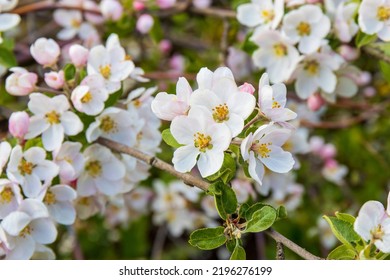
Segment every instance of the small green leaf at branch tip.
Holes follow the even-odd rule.
[[[257,211],[253,213],[252,217],[251,218],[247,223],[246,227],[245,232],[260,232],[265,230],[271,227],[274,223],[277,217],[277,214],[275,209],[269,206],[264,206],[264,207]]]
[[[361,237],[354,231],[353,224],[344,220],[340,219],[336,217],[330,217],[326,215],[322,217],[327,221],[330,226],[333,233],[339,241],[353,249],[355,247],[350,243],[356,243],[361,240]]]
[[[348,246],[344,244],[342,244],[336,248],[331,252],[329,254],[327,258],[329,260],[352,260],[357,259],[358,255],[357,252],[352,249]]]
[[[178,148],[178,147],[182,146],[182,145],[178,143],[171,133],[170,128],[166,129],[162,132],[162,138],[165,143],[170,146],[174,148]]]
[[[66,81],[70,81],[70,80],[74,79],[76,73],[76,69],[74,65],[72,64],[66,64],[63,69],[64,73],[64,76]]]
[[[251,220],[252,219],[252,215],[257,211],[261,209],[266,206],[270,206],[260,202],[256,202],[258,203],[253,204],[249,206],[249,204],[243,216],[247,221]]]
[[[237,241],[233,252],[230,258],[230,260],[246,260],[246,253],[244,248],[240,245],[238,241]]]
[[[203,250],[211,250],[219,247],[223,245],[227,240],[226,236],[224,234],[224,227],[220,226],[221,227],[213,228],[205,228],[199,229],[191,233],[190,237],[189,238],[189,243],[193,246]]]
[[[224,160],[221,169],[217,172],[205,178],[208,180],[212,182],[217,180],[220,179],[226,184],[230,182],[235,176],[236,172],[236,163],[234,159],[231,154],[225,152],[224,156]]]
[[[349,214],[345,213],[336,212],[335,215],[339,220],[342,220],[349,223],[353,225],[356,219],[355,217]]]
[[[377,40],[377,36],[376,34],[372,35],[367,34],[361,31],[360,30],[355,38],[355,43],[358,48],[360,48],[364,46],[374,42]]]
[[[225,220],[227,219],[229,214],[232,214],[236,212],[238,203],[236,195],[232,188],[229,186],[220,181],[218,181],[210,186],[211,190],[212,191],[213,191],[215,202],[216,207],[219,214],[221,218]]]
[[[283,205],[281,206],[278,208],[277,208],[276,212],[277,210],[277,220],[286,219],[288,216],[288,214],[286,209]]]

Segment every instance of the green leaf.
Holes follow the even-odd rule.
[[[203,250],[211,250],[219,247],[224,244],[227,240],[226,236],[224,234],[224,227],[220,226],[222,227],[212,228],[205,228],[199,229],[191,233],[190,237],[189,238],[189,243],[193,246]]]
[[[230,239],[232,240],[228,240],[226,243],[226,247],[230,253],[234,253],[233,252],[236,246],[236,240],[234,239]]]
[[[166,144],[174,148],[178,148],[178,147],[182,146],[182,145],[178,143],[176,139],[175,139],[171,133],[170,128],[166,129],[162,132],[162,138]]]
[[[43,148],[43,146],[42,141],[40,137],[35,137],[37,138],[33,138],[26,141],[23,147],[23,150],[26,151],[31,148],[34,147],[39,147]]]
[[[381,69],[382,76],[389,84],[390,82],[390,64],[386,62],[382,61],[379,61],[380,71]]]
[[[353,225],[356,219],[355,217],[349,214],[345,213],[336,212],[335,214],[338,219],[341,220],[342,220],[349,223]]]
[[[221,194],[214,194],[215,202],[217,210],[221,218],[225,220],[227,219],[227,215],[235,213],[237,209],[237,198],[235,193],[231,187],[227,185],[220,181],[217,182],[213,184],[216,191],[220,193]]]
[[[243,203],[245,204],[240,205],[239,210],[239,215],[240,217],[244,217],[245,219],[245,215],[246,211],[250,208],[250,205],[247,203]]]
[[[17,62],[14,53],[10,50],[4,47],[0,47],[0,64],[8,68],[9,68],[13,67],[17,65]]]
[[[257,211],[262,209],[264,207],[268,205],[259,202],[257,203],[256,203],[247,208],[243,217],[248,221],[252,219],[252,215]]]
[[[223,164],[220,170],[217,172],[205,178],[210,181],[215,181],[219,179],[219,178],[226,184],[235,177],[236,171],[236,163],[234,159],[231,154],[227,153],[224,154],[224,159]]]
[[[245,249],[241,246],[240,246],[238,242],[237,242],[233,252],[230,258],[230,260],[246,260],[246,254]]]
[[[357,253],[348,246],[344,244],[336,248],[331,252],[329,254],[327,258],[329,260],[352,260],[356,259],[357,255]]]
[[[68,81],[73,80],[74,78],[76,73],[76,69],[74,65],[72,64],[66,64],[64,68],[63,68],[65,80]]]
[[[323,218],[327,221],[330,226],[333,233],[337,238],[339,240],[344,244],[348,246],[352,247],[351,243],[353,242],[356,243],[361,239],[359,235],[355,232],[353,228],[353,224],[350,223],[340,219],[333,217],[323,216]]]
[[[10,38],[3,38],[3,42],[0,45],[0,47],[6,49],[10,51],[13,51],[15,44],[15,43],[14,39]]]
[[[377,36],[376,34],[372,35],[367,34],[361,31],[359,31],[355,39],[355,43],[358,48],[360,48],[377,40]]]
[[[123,91],[122,86],[119,90],[111,94],[110,94],[108,99],[105,103],[105,108],[113,107],[118,101],[121,97],[123,93]]]
[[[287,218],[288,215],[287,212],[286,208],[283,205],[281,206],[278,208],[277,208],[276,212],[277,210],[277,220],[279,220]]]
[[[253,214],[251,218],[247,223],[246,227],[245,232],[260,232],[265,230],[271,227],[275,221],[277,216],[276,210],[273,208],[269,206],[264,206],[264,207],[257,211],[253,213]]]
[[[242,45],[241,44],[241,49],[247,53],[251,55],[255,51],[260,48],[258,46],[252,41],[250,39],[253,34],[253,32],[250,32],[246,37]]]

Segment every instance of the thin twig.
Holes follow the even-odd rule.
[[[285,260],[284,247],[284,245],[280,242],[276,242],[276,259],[279,260]]]
[[[35,89],[37,90],[35,91],[42,92],[40,93],[44,92],[57,95],[64,95],[64,92],[63,91],[59,91],[49,88],[41,87],[37,86]]]
[[[188,173],[182,173],[175,170],[173,166],[155,157],[146,154],[138,150],[118,143],[104,138],[99,138],[97,142],[102,145],[107,147],[114,151],[127,154],[136,158],[152,166],[167,172],[176,177],[180,179],[185,183],[191,186],[197,187],[205,191],[209,188],[210,184],[202,179]],[[272,229],[270,229],[264,232],[276,241],[281,243],[303,258],[309,260],[318,260],[322,258],[320,258],[306,251],[306,250],[276,231]]]
[[[151,252],[151,259],[154,260],[160,260],[161,258],[164,245],[165,241],[167,236],[168,230],[166,225],[163,225],[159,227],[156,233]]]
[[[390,56],[386,55],[384,51],[380,49],[380,47],[375,44],[372,44],[365,46],[361,49],[369,55],[377,58],[382,61],[389,63],[390,63]]]

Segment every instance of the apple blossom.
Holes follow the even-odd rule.
[[[375,244],[378,249],[385,253],[390,253],[390,218],[389,203],[390,199],[388,199],[388,207],[386,211],[382,203],[375,201],[369,201],[364,204],[361,208],[357,217],[354,224],[354,230],[366,241],[370,241]]]
[[[189,172],[197,164],[199,170],[202,177],[206,177],[215,173],[221,168],[224,157],[224,152],[228,147],[232,137],[229,129],[224,123],[215,123],[210,113],[206,108],[199,106],[194,106],[189,112],[188,116],[179,116],[174,119],[171,124],[171,132],[174,138],[183,146],[178,148],[174,153],[172,161],[176,170],[180,172]]]
[[[379,38],[385,41],[390,41],[390,2],[387,0],[363,0],[360,5],[358,15],[358,23],[360,27],[363,32],[372,35],[377,34]]]
[[[238,203],[242,204],[246,202],[250,197],[254,199],[256,198],[256,194],[253,189],[252,185],[248,180],[244,179],[236,178],[231,181],[231,184],[232,188],[236,194],[238,202]]]
[[[148,14],[142,14],[138,19],[136,24],[136,28],[139,32],[143,34],[147,34],[150,31],[154,24],[154,20],[152,16]]]
[[[3,169],[7,163],[10,155],[11,153],[12,148],[10,144],[6,141],[4,141],[0,143],[0,175],[2,175]]]
[[[82,147],[81,143],[75,142],[71,142],[67,141],[67,142],[62,143],[61,147],[53,151],[53,159],[54,163],[58,165],[59,169],[59,174],[61,181],[70,182],[77,179],[81,172],[83,168],[84,164],[84,158],[81,152]]]
[[[13,73],[7,77],[5,85],[5,87],[8,93],[12,95],[19,96],[24,96],[29,94],[34,91],[35,88],[38,81],[38,77],[35,73],[29,72],[25,69],[20,67],[14,67],[9,70],[13,72]]]
[[[10,237],[10,252],[6,254],[6,259],[27,259],[31,258],[36,248],[37,244],[49,244],[55,241],[57,234],[56,227],[49,217],[49,214],[47,209],[43,203],[34,199],[26,199],[19,205],[18,210],[11,213],[1,221],[1,225],[4,230]]]
[[[21,17],[20,16],[16,14],[6,13],[1,14],[1,8],[0,11],[0,45],[3,41],[3,39],[1,35],[2,33],[15,27],[20,23],[21,19]]]
[[[30,120],[28,114],[24,111],[19,111],[21,112],[16,112],[12,113],[9,119],[9,126],[8,124],[10,134],[18,139],[23,140],[25,135],[28,131]]]
[[[82,13],[80,11],[76,10],[71,10],[57,9],[54,13],[53,15],[55,22],[59,25],[63,27],[63,28],[57,35],[57,37],[61,40],[69,40],[75,37],[79,31],[81,25],[83,21]]]
[[[4,219],[7,215],[14,211],[16,211],[19,205],[22,201],[23,197],[21,193],[19,185],[7,179],[0,179],[0,219]]]
[[[69,49],[69,55],[72,63],[77,67],[82,67],[86,65],[88,59],[89,51],[88,49],[78,44],[73,44]]]
[[[156,0],[156,4],[157,4],[159,8],[164,9],[170,8],[174,6],[176,4],[176,0]]]
[[[295,69],[301,59],[300,55],[293,45],[277,31],[269,30],[258,30],[250,39],[261,48],[254,52],[252,56],[255,66],[261,68],[265,68],[271,82],[276,83],[287,81]]]
[[[359,25],[355,22],[354,18],[358,7],[358,3],[340,3],[336,11],[334,27],[335,27],[335,32],[340,41],[346,43],[350,42],[354,36],[355,36],[359,29]]]
[[[209,7],[212,3],[212,0],[193,0],[193,3],[194,7],[199,8],[205,8]]]
[[[313,111],[317,111],[321,109],[326,103],[326,100],[318,93],[316,93],[308,97],[307,101],[307,105],[310,110]]]
[[[347,61],[353,61],[360,57],[360,53],[359,49],[351,47],[351,46],[344,44],[345,45],[341,45],[338,49],[339,54]]]
[[[344,178],[347,174],[348,172],[348,168],[344,165],[339,164],[336,160],[332,159],[328,159],[325,161],[325,165],[322,169],[321,172],[325,179],[338,185],[342,185],[344,182]]]
[[[100,9],[102,14],[105,19],[110,20],[117,21],[121,18],[124,11],[122,4],[118,1],[114,0],[102,0],[100,4]]]
[[[31,54],[33,57],[37,62],[45,67],[50,67],[57,63],[58,59],[60,55],[60,48],[56,42],[52,39],[43,38],[39,38],[31,45],[30,50]]]
[[[100,193],[107,195],[114,195],[122,192],[123,184],[123,180],[125,176],[125,168],[122,162],[111,153],[111,151],[107,148],[98,144],[92,144],[83,153],[85,160],[84,169],[77,181],[77,194],[82,197],[94,195]]]
[[[241,92],[246,92],[253,95],[255,91],[255,88],[250,84],[245,82],[244,84],[238,87],[238,90]]]
[[[63,70],[61,70],[58,72],[52,71],[48,73],[45,73],[45,81],[48,86],[55,89],[61,89],[64,85],[65,79]]]
[[[45,189],[41,181],[49,182],[58,174],[59,170],[58,166],[54,163],[52,161],[46,160],[46,154],[45,150],[39,147],[33,147],[25,151],[22,150],[21,146],[17,145],[12,150],[7,169],[7,175],[9,179],[19,184],[22,188],[24,195],[30,198],[35,198]]]
[[[237,18],[240,23],[246,26],[251,27],[255,27],[276,29],[280,22],[283,16],[284,12],[284,0],[252,0],[251,3],[247,3],[239,5],[237,9]]]
[[[69,102],[65,96],[61,95],[50,98],[40,93],[32,93],[30,96],[30,100],[27,106],[34,115],[30,119],[29,131],[25,136],[26,139],[30,139],[42,134],[42,142],[45,149],[49,151],[52,151],[60,147],[65,135],[75,135],[83,130],[83,124],[77,115],[69,110],[70,106]]]
[[[286,173],[292,169],[294,164],[294,160],[291,153],[284,151],[281,147],[287,140],[291,134],[290,130],[283,128],[279,128],[273,124],[265,125],[259,127],[253,134],[252,132],[241,142],[241,151],[244,161],[248,162],[249,165],[248,170],[250,175],[255,181],[261,185],[264,175],[266,167],[274,172],[281,173]]]
[[[321,46],[322,40],[330,32],[330,21],[328,17],[324,15],[320,7],[313,5],[304,5],[297,9],[293,10],[286,14],[283,20],[283,25],[282,29],[285,35],[294,43],[299,43],[298,47],[299,51],[305,54],[313,53]]]

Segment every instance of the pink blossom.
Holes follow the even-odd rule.
[[[184,72],[185,64],[185,60],[183,56],[179,54],[176,54],[172,56],[169,62],[169,64],[173,71],[180,72],[178,73],[182,73]]]
[[[165,9],[173,7],[176,3],[176,0],[157,0],[156,2],[158,6],[162,9]]]
[[[147,34],[150,31],[154,24],[154,20],[152,16],[148,14],[142,14],[138,19],[136,24],[136,28],[139,32],[143,34]]]
[[[72,62],[76,67],[82,67],[86,65],[88,59],[89,51],[88,49],[78,44],[74,44],[76,45],[72,45],[69,49],[69,55]]]
[[[372,76],[370,72],[365,71],[361,73],[357,80],[358,81],[356,81],[359,86],[363,86],[366,85],[371,82],[372,78]]]
[[[360,54],[359,50],[348,45],[341,45],[338,50],[340,55],[345,59],[345,60],[350,61],[356,60],[359,56]]]
[[[238,88],[240,92],[246,92],[253,95],[255,91],[255,88],[250,84],[245,82],[244,84],[239,87]]]
[[[5,86],[8,93],[12,95],[19,96],[24,96],[29,94],[34,91],[36,84],[38,80],[38,76],[34,73],[29,72],[23,68],[19,67],[14,67],[10,69],[13,73],[9,76],[7,77]]]
[[[365,87],[363,90],[363,92],[364,96],[368,97],[372,97],[375,96],[376,92],[376,89],[374,87],[368,86],[370,87]]]
[[[159,49],[162,53],[166,54],[169,53],[172,48],[172,44],[170,40],[165,39],[163,40],[159,43]]]
[[[328,160],[333,159],[336,155],[337,151],[334,145],[329,143],[325,145],[324,145],[320,151],[320,154],[319,154],[323,159]]]
[[[57,63],[58,59],[60,55],[60,48],[58,44],[52,39],[42,38],[40,38],[35,41],[33,45],[31,45],[30,50],[31,54],[33,57],[37,62],[45,67],[50,67]]]
[[[100,5],[101,11],[104,18],[110,20],[116,21],[120,19],[122,17],[123,11],[123,6],[118,1],[114,0],[103,0]]]
[[[9,119],[9,131],[14,138],[24,139],[24,135],[27,133],[29,126],[29,115],[24,111],[19,111],[21,112],[16,112],[12,113]]]
[[[44,79],[47,85],[52,88],[57,89],[59,89],[63,87],[65,80],[64,73],[62,70],[58,72],[52,71],[48,73],[45,73],[45,75]]]
[[[315,95],[311,95],[307,100],[307,104],[308,108],[312,111],[317,111],[321,109],[326,103],[326,101],[318,94],[313,94]]]
[[[193,5],[197,8],[206,8],[210,6],[212,2],[212,0],[193,0]]]
[[[143,1],[137,1],[137,0],[133,2],[133,7],[135,11],[143,11],[141,10],[145,9],[145,5]]]

